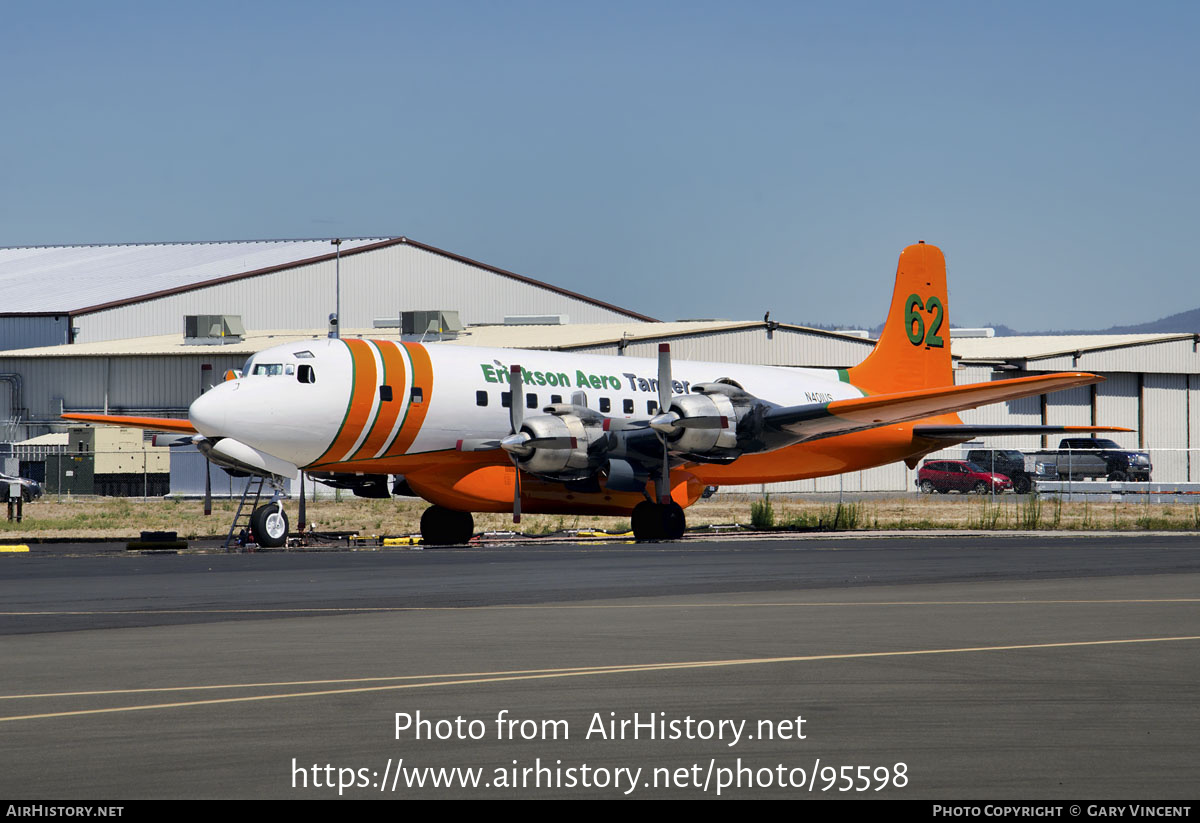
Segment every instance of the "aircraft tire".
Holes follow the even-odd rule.
[[[428,545],[462,545],[469,542],[474,533],[473,518],[471,512],[462,512],[435,505],[429,507],[423,514],[421,520],[421,533],[423,542]]]
[[[250,527],[254,542],[263,547],[272,548],[283,547],[286,543],[289,527],[287,516],[279,505],[271,503],[259,507],[251,514]]]
[[[668,540],[677,540],[682,538],[686,528],[686,517],[682,507],[673,502],[661,507],[660,518],[664,538]]]
[[[663,539],[664,535],[662,530],[663,520],[660,514],[658,505],[644,500],[636,506],[631,515],[631,525],[636,541],[655,541]]]

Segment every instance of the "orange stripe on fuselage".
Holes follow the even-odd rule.
[[[404,455],[412,445],[420,430],[432,400],[433,386],[433,374],[431,362],[427,351],[422,345],[415,343],[401,343],[407,351],[413,367],[412,389],[421,389],[422,402],[418,403],[410,401],[407,416],[397,437],[387,452],[387,456]],[[410,388],[410,399],[413,392]]]
[[[380,352],[384,371],[381,379],[392,388],[392,400],[381,402],[380,408],[370,433],[350,460],[372,459],[386,443],[398,416],[406,404],[408,399],[402,395],[405,383],[405,369],[402,355],[394,342],[382,340],[374,342]]]
[[[369,344],[361,340],[343,340],[347,346],[353,361],[353,383],[349,405],[340,431],[333,442],[323,455],[314,464],[319,465],[326,462],[342,460],[356,441],[369,420],[377,387],[375,361]]]

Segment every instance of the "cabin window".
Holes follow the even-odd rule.
[[[651,414],[655,414],[658,410],[658,406],[657,401],[653,400],[647,401],[647,413]]]
[[[526,393],[526,402],[525,404],[528,409],[538,409],[538,401],[536,393]]]
[[[310,365],[302,365],[297,369],[296,376],[298,381],[302,383],[315,383],[315,373],[313,367]]]
[[[601,397],[599,400],[599,411],[603,413],[607,413],[610,411],[611,407],[610,399],[606,397]]]
[[[562,396],[557,394],[552,394],[550,400],[551,404],[562,404]]]
[[[393,397],[392,387],[389,385],[379,385],[380,402],[388,402],[392,401]]]
[[[623,400],[623,410],[625,414],[634,414],[634,400],[628,398]]]
[[[410,394],[410,399],[412,403],[423,403],[423,391],[421,387],[413,387]]]
[[[501,404],[503,408],[511,408],[512,399],[511,392],[501,392]]]
[[[477,406],[484,407],[488,406],[488,393],[483,390],[476,391],[476,402]]]

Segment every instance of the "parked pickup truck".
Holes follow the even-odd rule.
[[[1057,450],[1036,452],[1030,455],[1035,477],[1039,479],[1076,480],[1091,478],[1103,478],[1113,482],[1126,481],[1149,481],[1152,467],[1149,457],[1146,453],[1124,449],[1112,440],[1087,437],[1063,438]]]

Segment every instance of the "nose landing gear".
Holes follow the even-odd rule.
[[[265,548],[278,548],[286,545],[289,526],[287,515],[283,508],[284,485],[281,478],[274,476],[264,478],[260,475],[249,475],[247,482],[225,542],[224,547],[228,551],[234,543],[234,537],[240,526],[249,530],[249,540]],[[269,503],[259,506],[264,483],[270,484],[273,493]],[[244,513],[248,507],[251,511],[248,516]]]

